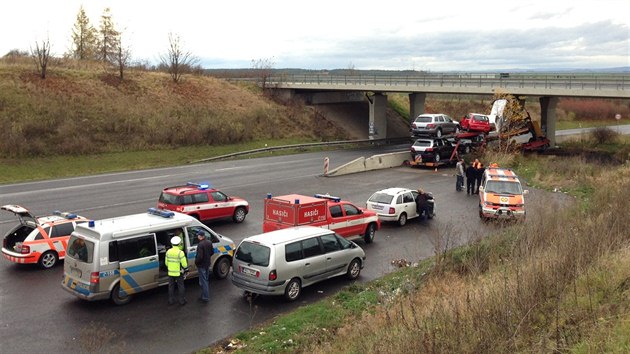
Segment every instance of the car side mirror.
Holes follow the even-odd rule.
[[[480,192],[483,192],[484,191],[484,187],[483,186],[479,186],[479,188],[478,188]]]
[[[525,194],[529,194],[529,190],[524,190],[523,192],[524,196]]]

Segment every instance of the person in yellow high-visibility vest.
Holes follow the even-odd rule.
[[[188,266],[186,256],[179,246],[182,242],[182,238],[178,236],[173,236],[171,240],[172,247],[166,252],[165,261],[168,271],[169,280],[168,289],[168,294],[169,296],[168,301],[169,305],[173,305],[175,302],[175,285],[177,285],[178,295],[178,301],[180,305],[185,305],[187,301],[185,298],[184,275],[188,272]]]

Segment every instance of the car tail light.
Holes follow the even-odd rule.
[[[100,272],[91,272],[90,277],[90,284],[98,284],[100,280],[99,273]]]
[[[395,214],[395,208],[391,207],[389,209],[389,214]]]
[[[269,280],[273,280],[272,281],[277,279],[277,275],[276,270],[272,270],[269,274]]]
[[[432,149],[434,148],[428,147],[430,148],[426,148],[425,151],[429,152],[434,150]]]
[[[25,245],[22,243],[16,243],[15,250],[17,252],[23,254],[29,254],[30,252],[30,246],[26,245]]]

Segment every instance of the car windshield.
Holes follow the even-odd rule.
[[[163,192],[162,192],[158,201],[166,204],[179,205],[183,204],[182,203],[182,198],[179,196]]]
[[[518,194],[522,194],[522,190],[519,182],[511,181],[488,181],[486,185],[486,193],[507,194],[512,194],[510,195]]]
[[[431,145],[431,141],[429,140],[416,140],[413,146],[420,147],[430,147]]]
[[[415,122],[420,123],[428,123],[432,122],[432,117],[424,116],[420,116],[415,119]]]
[[[235,255],[235,259],[250,264],[265,267],[269,265],[270,252],[270,248],[253,242],[244,241],[239,246]]]
[[[370,202],[386,204],[391,204],[392,198],[393,200],[393,195],[391,195],[384,193],[377,192],[371,196],[369,200]]]

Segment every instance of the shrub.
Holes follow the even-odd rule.
[[[604,144],[613,143],[617,138],[619,134],[613,130],[609,128],[605,127],[597,127],[591,132],[591,136],[597,144]]]

